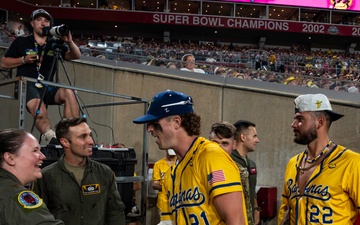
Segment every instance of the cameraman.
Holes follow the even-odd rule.
[[[27,109],[32,115],[36,119],[35,124],[36,127],[42,135],[42,139],[46,141],[55,141],[55,132],[51,129],[51,125],[48,118],[46,105],[59,105],[64,104],[64,117],[79,117],[79,107],[74,92],[69,89],[49,87],[42,100],[42,93],[47,89],[41,84],[41,80],[52,81],[52,77],[55,71],[51,71],[54,63],[54,46],[60,41],[47,36],[42,30],[48,28],[52,25],[53,19],[51,15],[43,9],[39,9],[32,12],[30,19],[30,23],[33,28],[33,34],[25,37],[18,37],[13,41],[1,61],[1,67],[7,69],[17,68],[17,72],[16,76],[23,76],[37,79],[39,82],[27,82],[26,105]],[[67,35],[61,36],[60,40],[62,46],[60,51],[63,59],[68,60],[79,59],[81,55],[80,50],[73,41],[71,33],[69,31]],[[15,91],[15,96],[18,97],[17,94],[18,84],[16,84]],[[35,116],[40,103],[41,102],[40,112]]]

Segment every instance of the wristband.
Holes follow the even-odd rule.
[[[25,56],[23,56],[22,59],[22,63],[25,64],[27,63],[25,59]]]
[[[261,207],[255,207],[255,210],[259,211],[260,213],[261,211]]]

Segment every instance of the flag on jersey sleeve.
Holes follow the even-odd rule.
[[[217,182],[221,182],[225,181],[225,177],[224,172],[223,170],[215,170],[217,171],[213,171],[209,174],[208,175],[208,182],[211,186],[212,185]]]

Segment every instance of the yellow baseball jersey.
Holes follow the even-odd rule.
[[[299,154],[290,159],[287,165],[278,219],[278,224],[280,224],[286,212],[287,205],[290,209],[290,224],[296,224],[300,225],[311,224],[334,224],[351,225],[355,222],[360,206],[360,154],[352,151],[342,146],[337,145],[334,148],[315,169],[306,185],[304,194],[301,196],[298,190],[297,175],[297,169],[301,163],[304,153]]]
[[[155,181],[160,181],[160,185],[163,187],[164,185],[164,178],[165,174],[170,168],[166,160],[166,156],[155,163],[153,169],[153,175],[152,179]],[[161,215],[161,220],[170,220],[170,215],[168,212],[168,208],[167,206],[168,202],[164,188],[162,188],[162,191],[159,191],[157,197],[157,206],[162,214]],[[167,213],[162,213],[165,212]]]
[[[225,224],[220,217],[215,207],[212,202],[214,197],[231,192],[242,192],[239,169],[227,153],[216,143],[208,140],[202,137],[198,137],[194,142],[184,157],[173,169],[168,171],[166,175],[164,187],[166,191],[169,203],[169,209],[171,213],[171,218],[177,225],[194,224],[204,225],[213,224],[221,225]],[[244,197],[243,200],[243,212],[247,225],[246,207]]]

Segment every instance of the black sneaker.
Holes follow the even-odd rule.
[[[49,130],[45,132],[45,133],[41,135],[41,139],[44,139],[45,141],[49,141],[53,138],[57,136],[56,135],[54,131],[50,129]]]
[[[140,216],[140,212],[136,205],[132,207],[131,212],[130,212],[126,215],[129,217],[136,217]]]
[[[140,214],[140,212],[136,205],[132,207],[131,212],[135,214]]]
[[[48,146],[49,145],[60,145],[60,144],[57,138],[55,137],[53,137],[49,142]]]

